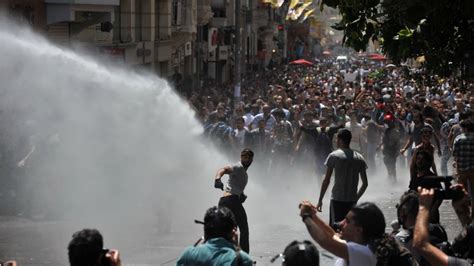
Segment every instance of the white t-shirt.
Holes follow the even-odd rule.
[[[375,266],[377,261],[375,256],[368,246],[361,245],[353,242],[347,242],[347,246],[349,259],[349,262],[341,258],[337,258],[335,265],[338,266]]]
[[[243,116],[244,120],[244,126],[247,127],[253,122],[254,118],[254,116],[252,114],[248,113]]]
[[[237,142],[239,146],[239,148],[243,147],[244,145],[245,138],[248,131],[248,129],[244,128],[241,130],[237,129],[234,129],[234,135]]]

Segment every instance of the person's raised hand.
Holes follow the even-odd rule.
[[[428,209],[430,209],[432,205],[434,197],[434,190],[433,188],[429,189],[418,187],[419,199],[419,203],[420,207],[422,206]]]
[[[310,201],[306,200],[303,200],[299,205],[300,212],[300,216],[308,215],[308,214],[312,216],[316,215],[316,208]]]
[[[111,266],[121,266],[121,263],[120,254],[118,250],[112,249],[106,255],[106,256],[109,261]]]

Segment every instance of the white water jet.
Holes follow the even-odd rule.
[[[208,192],[212,189],[212,177],[216,170],[224,161],[219,153],[200,141],[202,128],[189,107],[164,80],[150,74],[139,74],[127,69],[104,64],[89,56],[54,46],[42,37],[3,18],[0,22],[0,102],[3,137],[13,151],[16,160],[20,161],[34,144],[35,149],[21,169],[13,169],[24,189],[20,201],[25,201],[25,191],[30,198],[24,203],[35,215],[44,216],[53,215],[62,219],[104,222],[113,220],[122,224],[144,222],[155,223],[158,228],[160,222],[178,224],[184,224],[183,218],[193,217],[200,218],[206,208],[217,203],[216,195]]]

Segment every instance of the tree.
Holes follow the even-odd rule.
[[[332,27],[335,29],[344,31],[344,44],[357,50],[364,50],[370,40],[378,40],[384,52],[396,63],[410,58],[414,58],[424,55],[427,72],[447,76],[458,70],[462,70],[474,58],[474,2],[470,0],[434,0],[430,1],[422,0],[322,0],[321,9],[324,5],[339,9],[342,19]]]

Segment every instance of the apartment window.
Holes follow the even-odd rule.
[[[173,0],[172,3],[172,25],[176,26],[180,26],[182,23],[182,19],[183,1],[181,0]]]
[[[135,14],[135,41],[137,42],[142,41],[142,5],[141,1],[135,1],[135,5],[134,10],[135,8],[134,16]]]
[[[214,0],[212,1],[211,2],[211,9],[214,14],[213,18],[214,17],[221,18],[226,18],[226,0]]]

